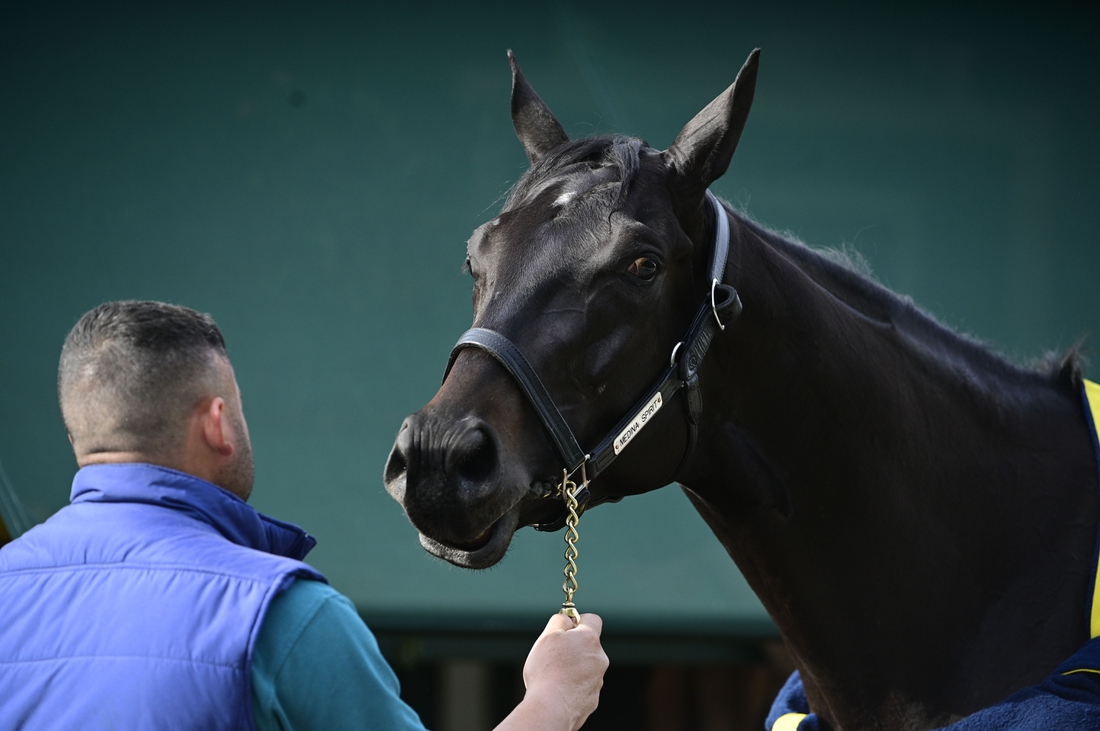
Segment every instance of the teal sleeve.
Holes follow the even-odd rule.
[[[399,698],[399,681],[380,652],[374,636],[360,618],[349,600],[321,581],[299,580],[273,601],[263,621],[252,659],[252,708],[257,731],[291,731],[353,729],[387,731],[422,731],[424,727],[416,713]]]

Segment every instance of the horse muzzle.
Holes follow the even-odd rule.
[[[514,474],[516,469],[504,464],[500,457],[502,449],[494,429],[480,417],[447,418],[428,407],[405,419],[383,471],[386,489],[403,507],[410,520],[420,533],[422,546],[434,555],[457,565],[470,568],[484,568],[494,565],[503,557],[520,522],[520,503],[530,496],[527,476]]]

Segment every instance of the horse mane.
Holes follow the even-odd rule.
[[[878,282],[862,254],[849,247],[820,249],[809,246],[792,235],[775,231],[756,221],[743,211],[736,211],[727,201],[726,210],[763,240],[794,261],[808,275],[846,305],[866,317],[896,326],[942,353],[960,354],[969,365],[975,366],[985,372],[1042,379],[1075,390],[1079,389],[1083,379],[1085,338],[1081,338],[1062,354],[1050,352],[1024,365],[1016,363],[989,344],[973,336],[956,331],[919,306],[909,297],[895,293]]]

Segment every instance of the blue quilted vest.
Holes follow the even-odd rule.
[[[227,491],[190,475],[147,464],[85,466],[74,478],[70,505],[0,550],[0,729],[105,730],[171,729],[175,731],[254,728],[251,712],[251,656],[260,627],[271,600],[298,578],[325,579],[301,560],[316,542],[299,528],[267,518]]]

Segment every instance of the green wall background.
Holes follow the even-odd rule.
[[[729,84],[752,47],[764,48],[756,104],[730,173],[713,188],[764,222],[819,246],[852,246],[867,258],[879,279],[954,325],[1021,361],[1070,346],[1081,335],[1100,333],[1097,230],[1100,223],[1100,65],[1095,2],[944,4],[697,3],[406,4],[226,3],[207,6],[36,4],[0,12],[0,461],[20,497],[38,521],[65,504],[74,467],[55,400],[55,369],[62,338],[80,315],[103,300],[153,297],[212,312],[226,334],[244,396],[257,460],[256,507],[300,524],[321,540],[311,560],[372,619],[392,626],[497,624],[542,618],[560,603],[561,536],[522,531],[504,564],[486,573],[465,572],[429,558],[380,481],[382,466],[400,421],[434,394],[451,344],[469,324],[469,281],[460,271],[469,232],[492,215],[526,161],[509,125],[507,48],[514,48],[528,77],[573,136],[618,130],[665,148],[686,121]],[[680,493],[672,488],[594,511],[582,521],[580,605],[627,627],[766,634],[771,625],[728,558]]]

